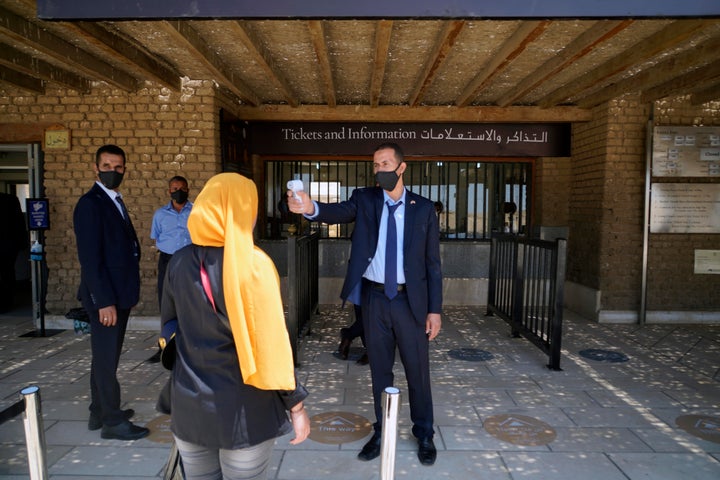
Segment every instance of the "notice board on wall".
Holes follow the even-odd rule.
[[[652,185],[650,213],[650,233],[720,233],[720,183],[656,183]]]
[[[664,126],[654,127],[652,157],[652,176],[657,177],[699,177],[720,178],[720,127]]]

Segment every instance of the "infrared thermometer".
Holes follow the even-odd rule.
[[[303,183],[301,180],[295,179],[297,180],[291,180],[287,182],[287,188],[293,192],[293,196],[297,201],[301,201],[301,199],[297,193],[298,191],[302,191],[304,190]]]

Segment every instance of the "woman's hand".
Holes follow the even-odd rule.
[[[310,430],[310,422],[308,414],[303,405],[299,410],[295,408],[290,411],[291,419],[293,425],[295,436],[290,442],[290,444],[295,445],[302,443],[309,436]]]

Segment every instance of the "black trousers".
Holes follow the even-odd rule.
[[[103,424],[110,426],[120,424],[124,419],[121,409],[121,394],[120,387],[117,377],[117,370],[126,332],[130,309],[117,309],[117,322],[115,326],[109,327],[102,325],[99,321],[98,311],[96,307],[83,302],[83,306],[88,314],[91,331],[91,347],[92,355],[90,380],[91,396],[90,411],[102,419]]]
[[[158,260],[158,274],[157,281],[158,303],[159,307],[162,301],[163,289],[164,283],[167,267],[171,258],[172,258],[172,254],[160,252]]]
[[[362,309],[360,305],[354,305],[354,310],[355,320],[351,326],[346,328],[341,328],[341,336],[343,339],[347,339],[351,341],[360,336],[363,346],[366,346],[363,323]]]
[[[420,323],[414,318],[405,292],[399,292],[393,300],[388,299],[382,291],[363,285],[362,311],[371,375],[376,421],[374,428],[376,432],[382,431],[382,395],[385,388],[393,385],[394,377],[393,368],[397,346],[406,375],[413,435],[419,439],[433,436],[433,408],[430,379],[429,360],[429,342],[425,329],[425,322]]]

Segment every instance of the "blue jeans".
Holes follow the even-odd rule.
[[[181,440],[175,436],[175,441],[180,454],[186,479],[191,480],[266,480],[270,458],[274,445],[274,438],[248,448],[232,450],[218,449],[210,449]]]

